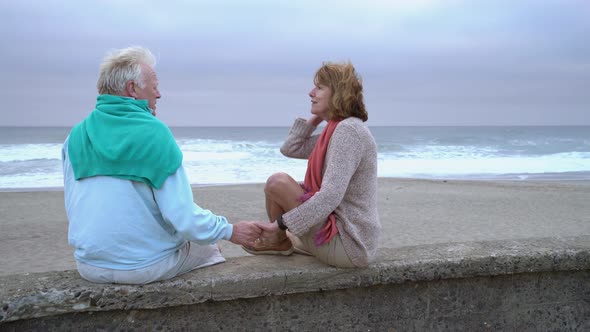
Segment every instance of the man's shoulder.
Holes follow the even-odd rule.
[[[154,117],[154,120],[156,121],[150,121],[150,126],[151,126],[155,129],[168,136],[173,138],[173,134],[169,126],[159,119]]]

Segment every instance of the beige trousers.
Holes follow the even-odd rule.
[[[302,249],[326,264],[337,267],[356,267],[349,258],[344,249],[340,235],[338,234],[328,243],[317,247],[314,241],[315,234],[325,225],[321,224],[313,227],[309,232],[298,238],[290,233],[289,235],[294,241],[295,248]]]

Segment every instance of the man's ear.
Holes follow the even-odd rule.
[[[131,80],[129,81],[127,81],[126,85],[125,90],[128,96],[135,98],[137,97],[137,94],[135,90],[135,82]]]

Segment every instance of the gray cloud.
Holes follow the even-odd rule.
[[[590,103],[586,87],[590,85],[590,45],[585,41],[590,32],[590,6],[584,1],[529,0],[521,1],[453,1],[431,0],[400,2],[370,0],[366,2],[258,1],[191,2],[173,1],[55,1],[43,2],[14,0],[0,3],[0,29],[6,32],[0,50],[0,97],[3,101],[0,125],[71,125],[83,118],[92,108],[96,96],[95,85],[99,63],[109,49],[139,44],[149,47],[158,57],[157,69],[163,94],[158,108],[160,117],[169,125],[288,125],[294,116],[306,116],[309,108],[308,92],[314,72],[323,60],[351,60],[363,76],[371,124],[405,125],[468,124],[484,125],[535,124],[590,124],[590,117],[584,115]]]

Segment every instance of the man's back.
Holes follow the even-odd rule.
[[[76,181],[68,155],[68,141],[66,140],[63,151],[65,201],[69,224],[69,243],[76,249],[75,256],[78,261],[99,267],[124,270],[141,268],[150,265],[177,250],[185,242],[172,225],[163,219],[151,188],[145,183],[104,176],[91,177]]]
[[[243,222],[233,225],[225,218],[200,207],[194,203],[192,190],[182,164],[182,154],[169,128],[155,117],[156,102],[160,97],[157,76],[154,70],[155,58],[149,50],[141,47],[132,47],[114,51],[103,60],[97,85],[99,94],[95,108],[83,121],[73,127],[62,149],[65,202],[69,223],[69,242],[75,249],[75,256],[81,276],[93,282],[144,283],[168,279],[194,269],[224,262],[216,242],[223,239],[239,244],[252,244],[262,231],[255,224]]]

